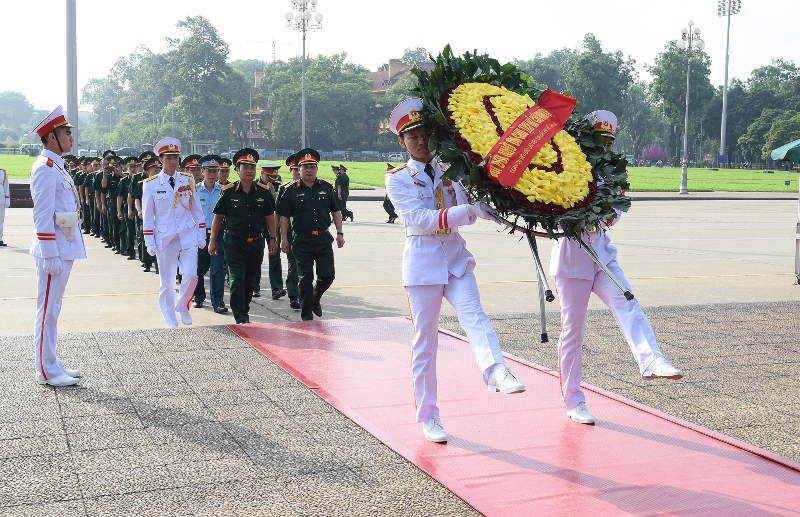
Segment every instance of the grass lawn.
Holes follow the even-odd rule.
[[[775,171],[773,175],[765,173],[761,170],[722,169],[718,171],[692,168],[688,170],[688,187],[691,192],[714,191],[743,192],[797,192],[799,175],[795,172]],[[681,168],[628,167],[630,191],[648,192],[661,191],[669,192],[678,191],[680,184]],[[380,187],[384,186],[386,164],[382,162],[346,162],[346,166],[352,190],[370,189],[363,185]],[[30,175],[30,169],[35,157],[0,154],[0,168],[6,169],[11,179],[27,179]],[[322,161],[319,167],[319,177],[333,183],[335,179],[331,166],[341,163]],[[288,168],[284,165],[279,171],[284,182],[290,178]],[[230,180],[235,182],[238,178],[235,171],[231,171]],[[785,186],[785,180],[792,182],[789,186]]]

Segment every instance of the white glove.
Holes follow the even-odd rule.
[[[469,209],[474,215],[483,219],[492,221],[496,221],[494,215],[497,211],[486,203],[481,201],[471,205]]]
[[[53,257],[44,259],[43,268],[49,275],[56,276],[61,272],[62,268],[62,263],[58,257]]]
[[[146,250],[148,254],[152,256],[156,256],[157,250],[158,249],[154,246],[148,246]]]
[[[206,245],[205,241],[200,241],[202,242],[198,242],[198,247],[199,249],[203,249],[207,246]]]

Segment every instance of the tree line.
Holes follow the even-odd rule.
[[[247,142],[249,108],[270,110],[272,125],[262,129],[271,147],[296,149],[300,146],[301,106],[301,58],[270,62],[258,59],[229,61],[229,48],[210,21],[199,16],[177,22],[178,37],[167,38],[167,51],[157,54],[142,45],[116,62],[105,78],[91,78],[82,89],[82,105],[92,105],[92,115],[80,132],[82,142],[118,147],[153,142],[168,134],[182,139],[215,142],[219,148],[244,146]],[[635,61],[621,51],[606,51],[592,33],[586,35],[580,48],[565,48],[513,61],[540,87],[565,92],[577,98],[579,113],[606,108],[616,113],[620,122],[616,149],[639,158],[657,148],[665,150],[669,161],[677,162],[681,154],[687,59],[671,40],[646,68],[652,79],[646,82],[638,77]],[[306,84],[307,144],[322,150],[345,149],[389,151],[397,148],[396,140],[383,126],[392,108],[407,95],[414,79],[410,73],[390,87],[384,96],[376,96],[366,68],[348,61],[346,52],[307,59]],[[733,160],[759,161],[767,158],[770,150],[800,137],[800,72],[792,61],[776,60],[752,71],[746,79],[733,78],[728,89],[727,154]],[[703,53],[692,57],[690,99],[689,149],[691,157],[718,156],[723,89],[710,83],[711,58]],[[0,140],[9,130],[2,116],[4,103],[21,103],[17,92],[4,92],[0,94]],[[407,49],[401,60],[408,63],[428,61],[428,53],[424,48]],[[258,87],[251,90],[257,68],[265,71]]]

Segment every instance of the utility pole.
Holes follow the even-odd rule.
[[[77,75],[77,59],[76,0],[66,0],[66,28],[67,70],[67,119],[74,127],[72,130],[72,135],[77,146],[80,148],[79,133],[78,104]]]

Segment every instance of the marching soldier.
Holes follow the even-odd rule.
[[[229,180],[230,168],[232,164],[231,160],[223,157],[220,161],[219,174],[219,178],[218,182],[222,188],[223,187],[229,184]]]
[[[180,162],[181,143],[177,138],[167,137],[156,144],[155,148],[164,169],[158,174],[147,179],[143,184],[142,204],[144,235],[147,252],[157,257],[160,281],[159,302],[162,314],[169,328],[178,327],[176,311],[184,325],[192,325],[190,312],[191,302],[197,280],[197,250],[206,246],[206,227],[201,207],[196,198],[196,191],[193,179],[189,175],[176,172]],[[178,271],[181,275],[180,293],[176,302],[174,284]]]
[[[393,223],[398,217],[395,211],[394,206],[391,201],[387,193],[385,196],[383,203],[383,208],[387,213],[389,217],[387,223]],[[394,169],[393,165],[387,162],[387,172],[388,172]]]
[[[556,240],[551,252],[550,273],[554,277],[561,311],[562,329],[559,340],[559,368],[562,396],[568,417],[578,423],[591,425],[597,422],[586,406],[584,394],[580,387],[582,376],[582,346],[585,333],[586,315],[590,295],[593,291],[611,310],[619,327],[637,362],[643,380],[662,378],[676,380],[683,377],[683,372],[670,364],[659,348],[651,325],[636,300],[627,300],[616,286],[581,247],[579,242],[564,238]],[[612,245],[607,231],[589,231],[580,235],[583,242],[590,247],[623,285],[630,287],[616,259],[618,249]],[[586,115],[585,119],[592,121],[599,134],[605,139],[606,152],[611,152],[617,126],[617,118],[611,111],[599,110]],[[622,212],[618,212],[616,218],[603,224],[611,226],[617,222]]]
[[[278,211],[282,236],[281,250],[287,254],[291,246],[298,267],[301,313],[302,320],[313,320],[313,315],[322,316],[321,298],[335,278],[334,256],[332,246],[334,239],[328,230],[332,219],[337,231],[336,241],[339,248],[343,247],[345,243],[342,227],[342,218],[334,190],[331,184],[317,178],[319,154],[316,150],[308,148],[300,151],[296,154],[296,162],[299,167],[300,179],[288,186],[282,196]],[[317,281],[314,285],[314,267],[316,263]],[[291,222],[292,231],[291,240],[288,231]]]
[[[161,169],[161,164],[154,152],[148,151],[139,156],[142,166],[144,172],[137,174],[135,183],[132,183],[132,190],[131,195],[135,212],[135,220],[137,227],[137,243],[141,264],[145,272],[150,272],[153,262],[154,257],[147,252],[143,232],[143,217],[142,208],[143,184],[146,179],[160,173]],[[156,263],[156,272],[158,272],[158,267]]]
[[[349,197],[349,178],[346,173],[347,169],[341,163],[336,171],[336,176],[335,185],[337,198],[339,202],[343,221],[349,217],[352,223],[353,219],[353,213],[346,208],[347,201]]]
[[[276,301],[287,294],[284,288],[282,273],[282,266],[279,253],[268,256],[268,262],[269,276],[272,299]],[[278,172],[281,166],[274,164],[266,164],[261,166],[261,174],[259,186],[263,186],[269,190],[275,200],[277,197],[277,190],[275,185],[280,185],[281,178]],[[261,268],[258,269],[254,282],[253,291],[253,297],[260,297]],[[265,226],[264,231],[264,238],[268,241],[271,236]],[[277,229],[277,246],[280,247],[280,231]]]
[[[65,386],[77,384],[81,375],[80,371],[66,369],[56,355],[57,325],[62,305],[63,295],[75,260],[87,258],[80,223],[80,212],[79,197],[73,181],[65,170],[61,155],[70,151],[73,144],[70,125],[64,116],[63,107],[59,106],[32,130],[41,138],[43,150],[32,166],[30,189],[34,205],[33,214],[35,233],[32,238],[30,253],[35,257],[36,277],[38,287],[36,317],[34,332],[35,356],[35,377],[38,383],[56,386]]]
[[[194,296],[195,308],[203,307],[205,296],[204,274],[210,271],[210,291],[212,307],[215,313],[227,313],[228,310],[224,303],[224,247],[222,235],[218,235],[216,242],[218,252],[216,256],[210,257],[208,243],[209,245],[214,215],[213,210],[221,194],[221,188],[217,182],[221,158],[216,155],[208,155],[201,158],[200,162],[202,167],[203,179],[197,186],[198,197],[203,211],[207,235],[206,241],[207,247],[198,251],[198,281]]]
[[[447,442],[447,435],[440,421],[437,400],[436,358],[438,345],[438,328],[442,299],[446,298],[453,305],[460,323],[464,328],[483,379],[490,392],[515,393],[525,391],[525,386],[518,382],[506,365],[498,338],[480,304],[480,295],[474,273],[476,262],[458,231],[458,226],[473,224],[480,218],[492,220],[491,209],[484,203],[469,204],[468,196],[461,184],[444,178],[440,164],[434,161],[422,125],[422,99],[411,98],[403,101],[391,113],[389,125],[392,132],[398,135],[398,143],[412,155],[408,163],[386,174],[387,192],[398,212],[404,218],[406,241],[403,257],[402,282],[406,289],[415,333],[412,345],[412,368],[416,401],[416,421],[422,424],[425,439],[435,442]]]
[[[258,154],[254,149],[244,148],[235,154],[233,162],[241,180],[225,186],[214,209],[214,217],[209,244],[209,254],[213,257],[218,254],[217,239],[222,229],[225,253],[230,275],[230,304],[236,323],[249,323],[249,310],[252,297],[252,289],[255,272],[260,269],[263,261],[264,248],[263,227],[266,226],[271,236],[276,235],[276,222],[274,214],[274,200],[269,190],[255,182]],[[277,253],[276,239],[272,236],[269,240],[269,251],[271,255]]]
[[[290,307],[295,310],[300,310],[301,308],[299,301],[299,278],[296,260],[290,244],[288,252],[286,252],[287,258],[287,266],[286,289],[289,297]],[[280,185],[277,196],[276,203],[277,207],[288,186],[300,179],[299,167],[295,163],[295,155],[290,155],[285,162],[287,166],[289,166],[292,179]],[[291,235],[291,225],[288,229],[287,235]],[[284,232],[278,230],[279,235]]]

